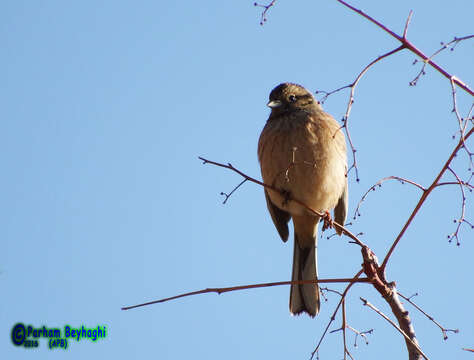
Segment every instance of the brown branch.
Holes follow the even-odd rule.
[[[342,323],[340,328],[330,331],[330,333],[334,333],[340,331],[342,331],[344,354],[344,360],[347,354],[352,360],[354,359],[348,348],[347,343],[346,329],[350,330],[355,334],[354,341],[354,347],[357,348],[357,338],[360,336],[365,342],[367,346],[369,343],[367,336],[367,334],[372,334],[373,329],[365,331],[359,331],[349,325],[348,325],[346,317],[346,307],[345,300],[343,297],[342,304]],[[332,290],[325,288],[325,290],[334,292],[338,294],[342,297],[342,293]]]
[[[349,117],[352,107],[353,102],[354,104],[354,96],[355,88],[361,79],[370,68],[375,64],[383,59],[396,53],[406,48],[402,45],[384,54],[379,56],[368,64],[358,75],[352,84],[348,85],[351,89],[351,91],[346,111],[344,118],[347,120]]]
[[[443,335],[443,339],[446,340],[448,339],[447,332],[459,333],[459,329],[449,329],[445,328],[439,323],[430,315],[428,314],[416,304],[409,298],[397,291],[398,295],[400,296],[408,302],[419,311],[424,315],[431,321],[441,329]],[[416,294],[412,296],[412,297],[417,295],[419,294]]]
[[[356,173],[356,181],[359,182],[360,180],[358,173],[356,154],[356,150],[353,144],[348,125],[350,113],[354,102],[354,97],[355,89],[359,82],[368,70],[379,61],[404,49],[405,47],[402,45],[384,54],[379,56],[372,61],[360,72],[352,83],[341,87],[332,91],[328,92],[324,91],[316,91],[315,94],[321,93],[325,94],[323,98],[319,101],[322,103],[331,95],[344,89],[349,88],[351,89],[350,95],[345,114],[342,120],[343,124],[340,128],[344,128],[347,136],[347,139],[351,148],[353,161],[351,165],[347,171],[347,175],[353,168]]]
[[[369,194],[370,192],[375,191],[377,187],[381,187],[382,183],[389,180],[396,180],[403,184],[407,183],[412,185],[418,188],[423,191],[427,190],[421,185],[415,182],[408,179],[396,176],[389,176],[384,178],[383,178],[369,188],[364,194],[358,204],[354,213],[353,219],[356,219],[357,216],[360,216],[360,208],[362,204],[365,200]]]
[[[385,266],[378,266],[378,261],[374,253],[354,235],[342,226],[338,224],[335,226],[343,230],[344,234],[352,238],[354,242],[361,246],[362,255],[364,260],[363,267],[354,277],[343,293],[341,299],[334,312],[328,324],[311,356],[311,360],[317,352],[325,336],[339,309],[344,302],[347,292],[360,276],[363,270],[366,274],[367,278],[390,306],[399,323],[399,328],[395,325],[405,336],[410,359],[419,359],[418,355],[422,353],[418,346],[414,330],[407,312],[399,300],[395,288],[395,284],[387,282],[385,276]],[[251,177],[229,164],[225,165],[199,157],[202,161],[232,170],[248,180],[269,188],[275,191],[280,191]],[[429,195],[428,191],[432,191],[444,172],[443,170],[430,188],[424,189],[421,185],[409,180],[411,184],[423,190],[422,197]],[[290,199],[290,201],[294,201],[303,206],[311,212],[317,215],[321,216],[322,214],[317,213],[302,202],[295,199]],[[459,149],[459,143],[453,152],[454,155]],[[448,160],[446,168],[454,156],[453,154]],[[466,135],[466,139],[472,134],[473,129]],[[402,178],[393,178],[400,181],[407,180]],[[343,331],[343,338],[346,347],[345,338],[345,331]],[[207,292],[216,291],[212,289],[203,291]],[[229,292],[235,290],[235,288],[230,288]],[[385,260],[389,259],[386,256]]]
[[[460,140],[452,152],[442,168],[432,183],[422,194],[417,204],[397,237],[394,241],[391,247],[387,253],[385,257],[381,267],[383,272],[384,271],[390,257],[396,247],[407,229],[424,203],[426,199],[430,194],[437,186],[439,181],[446,171],[459,150],[463,145],[464,141],[468,139],[474,132],[474,128],[470,128],[472,129],[462,138]]]
[[[466,187],[471,190],[474,189],[474,185],[470,184],[470,183],[465,181],[457,182],[451,181],[453,182],[442,182],[438,184],[437,183],[437,187],[449,185],[458,185],[460,184]]]
[[[345,298],[342,298],[342,323],[340,328],[330,331],[330,333],[334,333],[340,331],[342,331],[343,346],[343,356],[344,360],[348,359],[347,358],[346,354],[347,355],[353,360],[355,360],[354,359],[349,351],[347,347],[346,334],[346,330],[348,326],[346,320],[346,311]]]
[[[205,164],[211,164],[216,166],[221,167],[234,171],[248,181],[255,183],[268,189],[270,189],[281,194],[281,195],[285,196],[284,192],[271,185],[266,184],[244,173],[236,168],[230,163],[226,164],[220,163],[200,157],[197,157]],[[360,241],[360,239],[341,224],[340,224],[332,220],[330,222],[333,227],[342,231],[343,235],[344,234],[353,240],[352,242],[360,246],[364,246],[363,242]],[[320,217],[324,220],[328,220],[328,213],[323,213],[316,211],[303,202],[294,198],[289,199],[289,201],[292,201],[303,207],[311,213]]]
[[[363,272],[362,268],[356,275],[352,278],[353,282],[349,283],[344,291],[341,296],[341,298],[328,323],[322,335],[321,336],[319,341],[315,348],[311,354],[310,360],[312,360],[318,351],[323,340],[325,336],[328,332],[328,330],[334,320],[337,313],[342,304],[343,300],[344,300],[347,293],[354,283],[356,283],[360,276]]]
[[[302,280],[294,281],[287,281],[264,283],[236,286],[220,288],[208,288],[196,291],[181,294],[170,297],[139,304],[130,306],[122,307],[121,310],[129,310],[131,309],[169,301],[184,297],[197,295],[207,293],[215,293],[220,294],[228,292],[244,290],[249,289],[269,287],[287,285],[297,284],[320,283],[351,283],[358,282],[365,283],[369,281],[365,278],[337,278],[335,279]]]
[[[450,49],[452,52],[459,42],[473,38],[474,38],[474,35],[470,35],[458,38],[456,37],[451,41],[445,44],[446,43],[441,42],[442,47],[433,53],[428,59],[432,59],[447,48],[451,48]],[[423,61],[423,65],[416,77],[411,81],[409,82],[410,86],[415,86],[420,78],[422,76],[426,74],[425,69],[426,69],[427,61]],[[412,65],[415,65],[418,61],[416,58]],[[455,44],[452,46],[450,45]]]
[[[403,34],[403,38],[406,38],[408,30],[408,27],[410,23],[413,13],[413,12],[411,9],[410,11],[406,21],[404,30]]]
[[[401,42],[403,47],[409,50],[421,58],[425,62],[427,63],[449,80],[453,79],[456,84],[468,93],[474,97],[474,91],[470,89],[468,85],[458,78],[450,74],[427,56],[421,51],[405,37],[399,35],[378,21],[361,10],[356,8],[345,1],[341,0],[335,0],[338,2],[367,19],[368,20],[400,42]],[[407,29],[403,32],[406,33]]]
[[[347,172],[348,173],[353,169],[355,169],[356,175],[356,181],[359,182],[360,180],[358,174],[357,164],[356,159],[356,151],[353,144],[348,127],[349,117],[354,101],[354,95],[355,89],[360,80],[369,69],[375,64],[381,60],[400,51],[404,49],[403,45],[386,53],[378,57],[368,64],[356,78],[354,82],[350,86],[351,90],[346,112],[343,119],[343,128],[345,128],[348,141],[352,149],[353,163],[349,168]]]
[[[411,339],[409,335],[408,335],[398,326],[389,318],[382,312],[369,302],[365,299],[361,297],[360,299],[363,303],[363,305],[367,306],[373,310],[382,317],[400,332],[404,336],[407,343],[413,349],[409,353],[409,359],[412,360],[419,359],[419,355],[420,355],[427,360],[429,360],[428,358],[419,347],[416,339]]]
[[[415,332],[410,320],[409,313],[404,308],[398,297],[394,282],[388,283],[385,277],[384,269],[379,266],[377,257],[373,251],[365,245],[361,250],[364,261],[363,266],[363,270],[374,287],[382,296],[389,305],[400,326],[396,325],[383,314],[377,310],[377,311],[402,333],[405,338],[409,359],[412,360],[419,359],[419,354],[422,354],[426,358],[420,349],[416,337]],[[364,299],[361,298],[365,305],[375,308]]]
[[[347,347],[346,336],[347,321],[346,320],[346,309],[345,298],[343,298],[342,305],[342,328],[343,336],[344,356],[344,360],[346,360],[346,354],[353,360],[354,360],[352,356]]]

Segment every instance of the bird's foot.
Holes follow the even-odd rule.
[[[328,212],[330,211],[325,211],[322,220],[324,223],[322,229],[322,231],[326,231],[324,230],[332,228],[334,227],[332,218],[330,213]]]

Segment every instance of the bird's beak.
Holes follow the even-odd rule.
[[[271,109],[277,108],[283,105],[283,103],[279,100],[271,100],[273,101],[269,101],[267,104],[268,107],[273,108]]]

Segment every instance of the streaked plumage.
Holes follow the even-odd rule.
[[[288,83],[282,83],[272,90],[268,105],[273,109],[259,138],[258,153],[263,181],[285,192],[285,196],[270,190],[265,190],[267,205],[273,221],[283,241],[288,239],[288,221],[292,218],[295,231],[295,237],[292,280],[309,280],[317,278],[317,229],[320,218],[311,214],[305,209],[290,199],[297,199],[318,212],[334,210],[334,220],[343,225],[346,218],[348,202],[347,177],[347,163],[345,138],[338,123],[328,114],[324,112],[311,93],[300,85]],[[319,311],[319,289],[317,284],[291,285],[290,298],[290,311],[294,314],[305,312],[314,317]]]

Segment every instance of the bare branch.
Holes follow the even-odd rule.
[[[377,187],[381,187],[382,183],[383,183],[389,180],[396,180],[403,184],[407,183],[412,185],[418,188],[423,191],[427,190],[421,185],[415,182],[408,179],[396,176],[389,176],[380,180],[369,188],[364,194],[358,204],[355,211],[354,212],[353,219],[356,219],[356,217],[361,215],[360,212],[360,208],[362,204],[365,200],[369,194],[370,192],[375,191]]]
[[[350,330],[355,334],[353,347],[357,348],[357,338],[361,336],[365,342],[367,346],[369,344],[367,334],[373,334],[373,329],[365,331],[359,331],[349,325],[348,324],[346,318],[346,307],[345,300],[343,297],[342,303],[342,323],[340,328],[330,331],[331,334],[337,332],[342,331],[343,335],[342,336],[343,339],[344,357],[345,360],[347,354],[352,360],[353,357],[349,350],[347,346],[346,335],[346,329]],[[338,293],[342,298],[343,296],[342,293],[335,291],[334,292]]]
[[[223,192],[219,193],[224,196],[225,196],[225,198],[223,202],[223,204],[226,204],[227,201],[234,192],[242,185],[247,181],[249,180],[245,179],[239,183],[229,194]]]
[[[454,219],[454,222],[458,224],[457,225],[456,229],[453,234],[448,235],[449,242],[451,242],[453,238],[456,239],[456,245],[459,247],[460,243],[458,235],[461,225],[465,222],[465,211],[466,199],[464,191],[464,187],[461,180],[455,172],[448,165],[447,170],[451,172],[458,182],[461,193],[462,200],[461,211],[461,215],[458,219]]]
[[[449,80],[453,78],[455,83],[460,87],[474,97],[474,91],[470,89],[468,85],[458,78],[455,78],[445,70],[434,62],[407,39],[397,34],[386,26],[381,23],[361,10],[356,8],[345,1],[341,0],[335,0],[343,5],[348,8],[362,16],[383,30],[402,43],[403,48],[406,48],[421,58],[425,62],[427,63]],[[474,37],[474,35],[470,35],[466,38]]]
[[[362,268],[353,278],[353,282],[349,283],[346,288],[342,294],[341,298],[332,315],[323,333],[320,338],[318,343],[315,348],[311,354],[310,360],[312,360],[314,357],[318,352],[321,344],[325,336],[328,332],[328,330],[334,320],[337,313],[342,304],[343,300],[344,300],[347,293],[354,283],[356,283],[360,276],[363,272]]]
[[[416,339],[412,340],[404,331],[389,318],[382,312],[369,302],[365,299],[361,297],[360,299],[363,303],[363,305],[367,306],[373,310],[382,317],[400,332],[405,338],[407,343],[411,344],[411,346],[415,349],[416,353],[412,352],[410,352],[409,359],[412,360],[417,359],[419,358],[418,354],[420,354],[424,359],[429,360],[428,358],[419,347],[417,342]]]
[[[463,142],[463,148],[466,152],[469,158],[470,168],[473,168],[473,159],[474,153],[471,152],[467,146],[464,140],[464,135],[467,127],[469,123],[468,119],[469,119],[472,109],[474,106],[474,101],[466,119],[462,118],[458,110],[457,101],[456,86],[454,80],[455,79],[451,79],[452,96],[453,106],[452,112],[454,113],[458,121],[460,138]],[[455,136],[452,137],[455,138]]]
[[[460,140],[456,146],[451,153],[449,157],[429,188],[426,189],[422,194],[417,204],[397,237],[385,257],[381,267],[383,271],[384,271],[390,257],[399,242],[403,236],[406,230],[409,226],[429,195],[438,184],[439,181],[446,171],[459,150],[463,145],[464,141],[468,139],[474,132],[474,128],[470,128],[472,129],[463,137]]]
[[[365,283],[369,281],[365,278],[337,278],[335,279],[327,279],[309,280],[287,281],[264,283],[245,285],[228,287],[220,288],[208,288],[196,291],[190,292],[185,293],[170,297],[152,301],[132,306],[122,307],[122,310],[129,310],[134,308],[146,306],[158,303],[162,303],[184,297],[192,296],[207,293],[215,293],[220,294],[228,292],[244,290],[249,289],[271,287],[275,286],[303,284],[316,283],[351,283],[358,282]]]
[[[403,38],[406,39],[408,30],[408,27],[410,23],[413,13],[413,12],[414,11],[410,10],[408,17],[406,21],[404,30],[403,34]]]
[[[314,93],[317,94],[321,93],[325,95],[318,101],[323,104],[327,98],[331,95],[340,91],[344,89],[350,88],[351,90],[345,114],[342,119],[343,124],[338,131],[342,128],[344,128],[347,136],[347,139],[351,148],[353,161],[351,165],[347,171],[347,175],[353,168],[356,174],[356,181],[359,182],[360,180],[358,172],[357,162],[356,155],[356,150],[353,144],[348,125],[348,122],[353,103],[354,103],[354,97],[355,89],[359,82],[368,70],[379,61],[404,49],[404,46],[400,46],[376,58],[372,61],[362,70],[351,84],[346,85],[334,90],[327,92],[322,90],[318,90]]]
[[[398,322],[399,326],[397,326],[390,321],[404,336],[406,340],[406,345],[410,360],[419,359],[418,353],[423,354],[419,348],[414,329],[408,312],[404,309],[403,305],[398,298],[394,282],[387,282],[383,268],[379,266],[377,257],[371,249],[366,246],[361,249],[361,250],[364,261],[363,264],[363,269],[368,278],[376,290],[380,293],[391,309]],[[365,302],[364,305],[368,305],[367,300],[360,298]],[[383,316],[388,319],[384,314]]]
[[[209,160],[202,157],[198,157],[205,164],[210,164],[228,169],[234,171],[248,181],[252,182],[279,193],[285,197],[285,193],[271,185],[266,184],[258,180],[247,175],[233,166],[231,163],[224,164]],[[354,243],[360,246],[366,246],[356,236],[341,224],[340,224],[332,220],[330,222],[333,227],[342,231],[342,233],[352,239]],[[311,213],[320,217],[324,220],[328,220],[328,212],[323,213],[316,211],[303,202],[294,198],[288,199],[302,206]]]
[[[378,57],[368,64],[359,74],[354,81],[350,86],[351,90],[345,114],[343,118],[343,128],[345,128],[348,141],[352,150],[353,163],[349,168],[347,172],[348,174],[353,168],[356,173],[356,181],[359,182],[360,180],[358,174],[357,162],[356,157],[356,150],[353,144],[349,130],[348,126],[350,113],[354,102],[354,97],[355,89],[359,82],[368,70],[374,65],[378,62],[385,58],[394,54],[404,49],[404,46],[402,45]]]
[[[416,304],[411,300],[412,297],[417,295],[419,294],[416,294],[409,298],[397,291],[398,295],[400,296],[408,302],[424,315],[431,321],[441,329],[443,335],[443,339],[446,340],[448,339],[447,332],[459,333],[459,329],[449,329],[445,328],[435,320],[432,316],[428,314],[423,310]]]
[[[354,347],[357,347],[357,338],[359,337],[363,338],[366,345],[370,344],[369,343],[367,336],[367,334],[372,334],[374,330],[375,329],[371,329],[366,331],[359,331],[355,329],[348,325],[346,327],[355,333],[354,343]]]
[[[449,48],[452,52],[453,51],[459,42],[470,39],[474,37],[474,35],[467,35],[469,36],[459,37],[460,38],[454,37],[454,39],[453,40],[445,44],[446,43],[441,42],[442,47],[433,53],[428,59],[432,59],[444,50]],[[422,76],[426,74],[425,70],[428,63],[428,61],[424,59],[423,64],[423,65],[416,77],[411,81],[409,82],[410,86],[415,86],[420,78]],[[418,61],[416,58],[413,62],[414,66]]]

